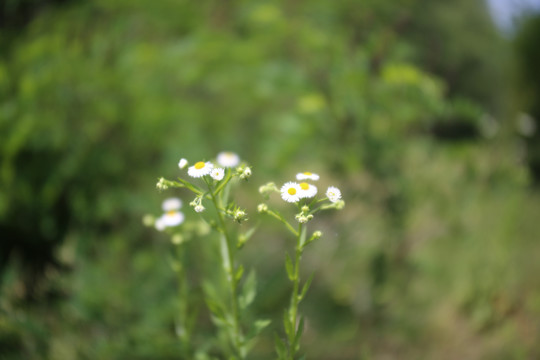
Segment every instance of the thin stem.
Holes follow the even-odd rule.
[[[233,270],[235,270],[234,263],[235,265],[232,241],[227,231],[221,208],[221,204],[216,196],[216,192],[213,191],[211,182],[205,180],[208,186],[210,195],[216,211],[222,235],[220,238],[223,265],[230,288],[232,313],[233,317],[233,334],[232,339],[233,347],[240,359],[244,359],[243,353],[240,348],[242,336],[239,321],[237,293],[237,280]]]
[[[187,278],[184,266],[184,257],[182,245],[175,245],[178,264],[177,275],[179,299],[179,322],[177,332],[181,342],[183,351],[187,357],[190,353],[190,345],[191,341],[190,337],[190,328],[188,322],[188,301],[187,297],[188,289]]]
[[[271,210],[267,210],[267,213],[271,216],[275,218],[281,222],[286,225],[287,229],[293,233],[294,235],[298,237],[299,235],[299,234],[283,217],[279,214]]]
[[[303,243],[305,242],[306,230],[306,226],[300,222],[297,234],[297,241],[295,249],[295,255],[293,283],[293,290],[291,298],[289,313],[291,326],[292,330],[289,334],[288,344],[289,346],[289,359],[294,360],[294,359],[298,346],[297,346],[299,339],[297,339],[297,323],[298,313],[299,295],[300,273],[300,262],[303,250]]]

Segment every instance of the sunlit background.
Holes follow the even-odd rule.
[[[540,199],[537,188],[540,183],[540,5],[538,1],[480,0],[251,0],[5,0],[0,2],[0,359],[180,359],[175,331],[176,283],[168,261],[172,246],[167,236],[141,224],[144,214],[159,214],[162,199],[175,195],[189,203],[191,195],[181,190],[156,191],[157,178],[179,176],[178,159],[212,159],[222,150],[234,151],[253,166],[253,176],[237,196],[255,222],[259,185],[273,180],[280,185],[306,169],[321,174],[320,187],[340,186],[346,209],[318,217],[312,223],[325,234],[305,254],[302,272],[316,277],[301,310],[308,317],[302,347],[308,359],[540,359]],[[260,274],[253,315],[276,318],[253,350],[252,359],[273,359],[273,336],[281,330],[280,318],[290,292],[282,256],[294,246],[272,221],[265,219],[242,253],[242,260]],[[209,262],[203,237],[186,265],[193,270],[194,286]],[[201,309],[201,344],[214,327]],[[186,217],[196,219],[198,215],[186,208]]]

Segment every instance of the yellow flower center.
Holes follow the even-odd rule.
[[[198,162],[193,166],[197,169],[201,169],[205,167],[205,163],[201,161]]]
[[[304,175],[310,176],[313,174],[310,172],[304,172]]]
[[[309,188],[309,184],[308,184],[304,182],[299,184],[301,185],[300,186],[302,190],[308,190]]]
[[[290,188],[287,190],[288,194],[293,195],[297,194],[296,193],[296,189],[291,187],[292,188]]]
[[[171,210],[167,212],[167,216],[168,215],[170,216],[175,215],[176,211],[177,210]]]

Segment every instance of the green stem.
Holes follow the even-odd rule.
[[[184,259],[182,245],[175,245],[176,249],[177,260],[179,265],[177,277],[178,282],[179,302],[179,323],[180,331],[178,335],[180,339],[182,348],[185,355],[189,357],[190,351],[190,330],[187,317],[188,317],[188,307],[187,292],[188,294],[187,278],[184,269]]]
[[[275,218],[284,224],[287,228],[290,231],[296,236],[297,236],[298,238],[299,234],[283,217],[279,214],[271,210],[268,210],[267,213],[271,216]]]
[[[297,241],[295,251],[294,273],[293,282],[293,292],[291,298],[289,313],[292,331],[290,332],[288,341],[289,351],[289,359],[294,360],[298,347],[297,330],[298,332],[297,325],[298,312],[299,296],[300,272],[300,262],[306,235],[306,226],[300,222],[297,234]]]
[[[215,192],[212,189],[212,184],[207,181],[212,201],[215,207],[222,235],[220,236],[222,260],[223,265],[230,288],[233,323],[232,345],[240,359],[246,359],[241,348],[242,336],[239,322],[238,301],[237,293],[238,291],[237,287],[238,283],[235,274],[235,265],[232,240],[228,234],[222,212],[220,210],[221,206]]]

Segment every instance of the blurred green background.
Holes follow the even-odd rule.
[[[295,0],[198,0],[3,0],[0,9],[0,359],[178,359],[179,346],[174,330],[176,283],[167,260],[172,247],[167,237],[141,224],[144,213],[159,213],[162,199],[176,194],[187,203],[192,199],[183,191],[159,193],[154,186],[159,176],[177,177],[179,158],[211,159],[221,150],[233,150],[253,166],[253,176],[238,196],[254,220],[259,185],[272,180],[281,185],[299,171],[314,171],[323,176],[319,187],[340,186],[347,205],[343,211],[318,217],[313,223],[326,234],[305,253],[304,274],[315,271],[315,280],[301,309],[308,317],[303,345],[308,359],[540,359],[540,205],[537,185],[540,178],[540,143],[537,129],[540,116],[540,16],[532,14],[521,19],[511,33],[497,31],[484,2],[465,0]],[[290,291],[283,265],[284,251],[292,246],[287,235],[268,220],[240,256],[260,274],[254,313],[279,319]],[[281,325],[275,321],[255,348],[253,359],[272,359],[272,335]],[[200,320],[209,335],[214,330],[203,315]],[[200,254],[188,261],[197,268]],[[188,208],[187,218],[197,218]]]

